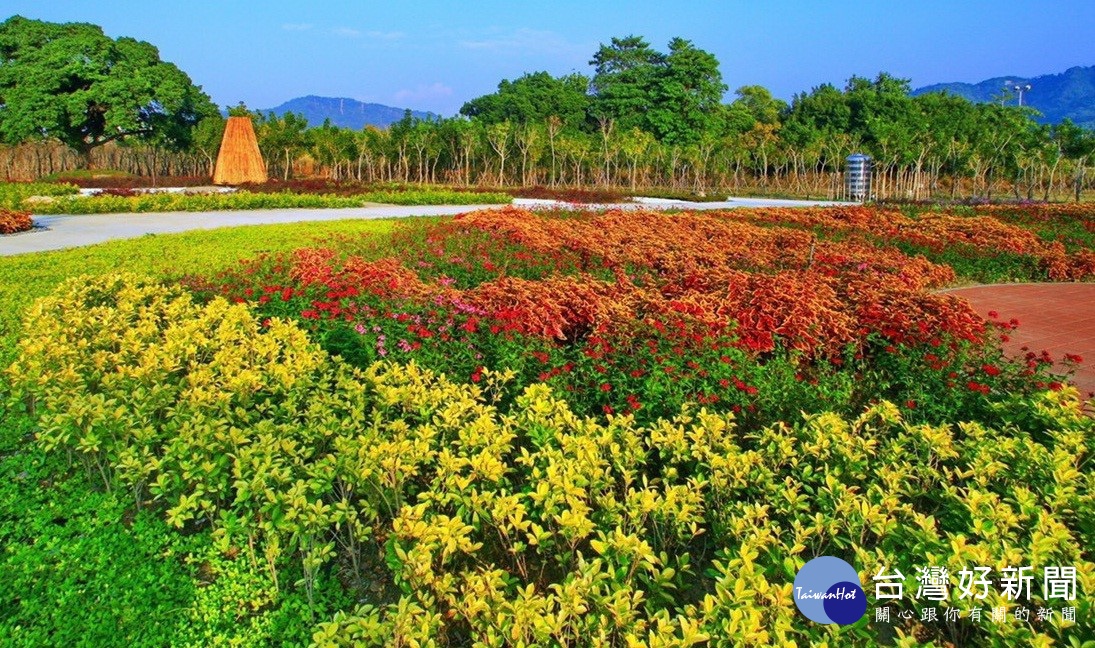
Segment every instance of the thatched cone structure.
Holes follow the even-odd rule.
[[[268,178],[264,162],[260,152],[251,119],[245,116],[232,116],[227,119],[223,138],[214,170],[213,181],[215,185],[237,185],[245,183],[265,183]]]

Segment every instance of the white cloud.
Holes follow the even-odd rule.
[[[344,27],[339,27],[331,30],[332,33],[338,36],[349,38],[357,38],[361,36],[361,32],[355,29]]]
[[[580,44],[569,41],[561,35],[552,31],[521,28],[508,33],[475,40],[463,40],[459,42],[460,46],[466,49],[497,52],[502,51],[524,53],[567,53],[584,52],[589,48],[589,44]]]
[[[432,100],[451,96],[454,93],[452,88],[440,82],[435,82],[428,85],[420,84],[413,89],[401,89],[394,94],[394,99],[398,102],[412,102]]]
[[[282,29],[288,31],[306,31],[312,29],[313,25],[309,23],[286,23],[282,25]]]
[[[375,30],[365,32],[366,36],[373,39],[390,41],[397,40],[404,38],[406,34],[400,31],[395,31],[387,32]]]

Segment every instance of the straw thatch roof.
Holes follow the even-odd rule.
[[[219,185],[236,185],[246,183],[262,183],[268,180],[265,165],[260,152],[251,119],[245,116],[231,116],[227,121],[213,176],[213,183]]]

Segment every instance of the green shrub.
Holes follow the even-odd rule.
[[[18,211],[25,209],[24,200],[32,196],[53,197],[64,197],[78,193],[79,189],[75,185],[42,182],[24,183],[10,183],[0,182],[0,207]],[[36,204],[35,208],[48,204],[44,202]]]
[[[404,205],[426,205],[449,204],[465,205],[484,204],[509,204],[513,198],[505,194],[489,194],[436,190],[415,191],[381,191],[352,196],[282,193],[254,193],[243,191],[227,193],[193,194],[171,193],[149,193],[132,196],[101,195],[90,197],[62,196],[49,202],[35,203],[32,208],[36,214],[80,214],[178,212],[295,208],[349,208],[366,206],[373,203],[384,203]]]

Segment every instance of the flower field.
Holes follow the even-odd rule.
[[[209,534],[204,556],[210,588],[242,587],[226,599],[249,630],[232,636],[248,646],[308,638],[317,645],[1047,645],[1090,639],[1095,573],[1094,423],[1043,353],[1007,359],[999,344],[1020,322],[982,321],[965,302],[933,290],[986,275],[1057,281],[1095,279],[1089,211],[1059,208],[1054,225],[1033,210],[935,213],[855,207],[688,213],[533,213],[513,208],[471,212],[453,219],[404,223],[381,236],[346,235],[164,282],[126,273],[74,278],[29,308],[13,366],[10,405],[35,421],[35,444],[135,510],[152,510],[184,534]],[[918,567],[1076,566],[1077,617],[924,624],[916,601],[900,601],[914,617],[840,627],[812,624],[795,609],[791,585],[800,566],[816,555],[838,555],[857,567],[869,595],[874,573],[900,571],[913,591]],[[309,610],[310,623],[289,629],[258,623],[287,599]],[[967,614],[975,606],[1015,605],[995,591],[984,602],[952,596],[945,605]]]
[[[986,324],[962,300],[930,292],[957,280],[951,267],[900,251],[902,242],[931,240],[933,249],[1001,250],[1000,238],[1034,258],[1033,266],[1048,279],[1092,277],[1091,251],[1067,252],[1019,227],[980,217],[967,219],[996,225],[972,239],[962,217],[912,219],[865,209],[821,210],[778,209],[672,215],[625,211],[564,217],[537,215],[514,208],[470,213],[438,225],[405,227],[384,244],[347,241],[249,261],[236,270],[186,282],[200,294],[251,304],[260,316],[296,318],[330,351],[363,368],[378,360],[412,360],[457,379],[474,381],[484,367],[518,371],[520,385],[547,381],[581,414],[630,413],[643,422],[674,415],[687,402],[723,407],[770,424],[822,403],[849,414],[882,397],[906,405],[937,422],[972,411],[988,416],[998,403],[1016,396],[1038,367],[1001,362],[993,343],[1009,323]]]

